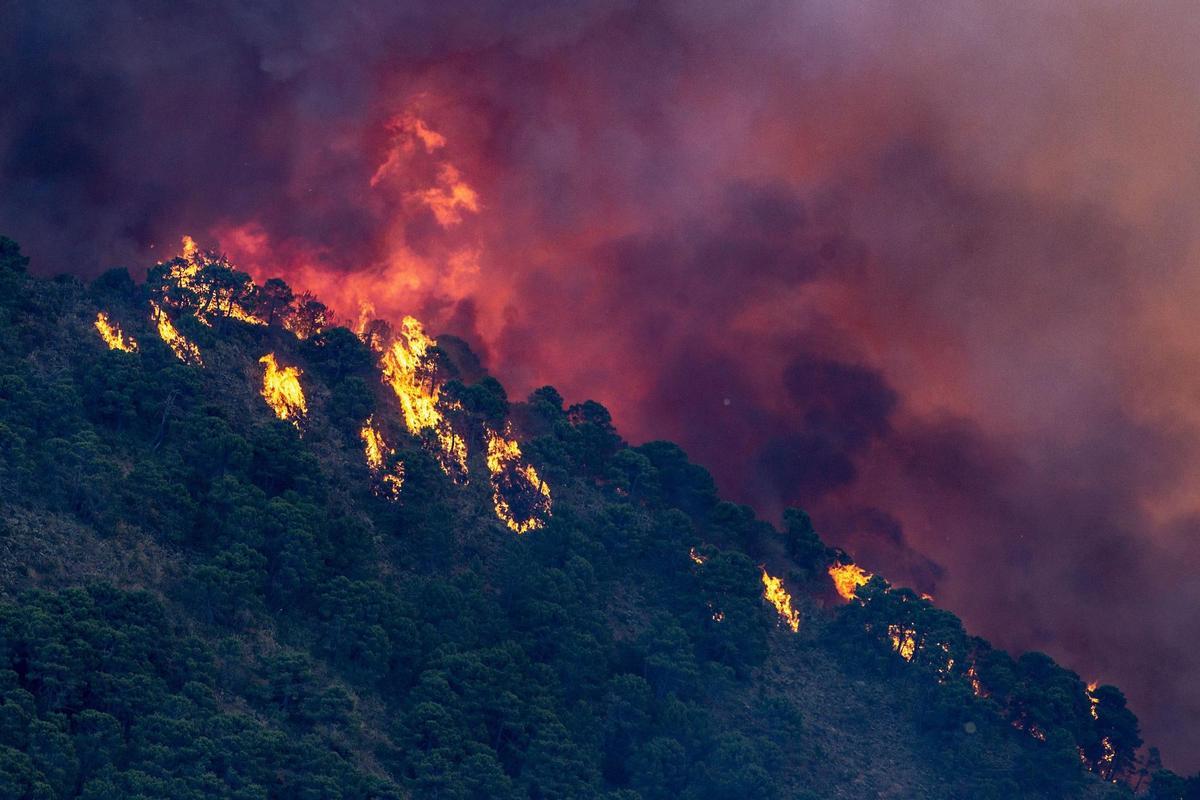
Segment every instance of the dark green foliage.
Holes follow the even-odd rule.
[[[416,438],[408,437],[368,346],[344,328],[327,328],[328,309],[277,280],[256,288],[218,259],[186,291],[151,269],[150,284],[172,307],[206,309],[214,328],[180,312],[177,323],[205,352],[205,368],[182,366],[158,340],[145,309],[147,290],[114,270],[91,285],[30,280],[16,245],[0,237],[0,541],[18,547],[0,598],[0,798],[453,799],[715,800],[876,796],[1065,798],[1101,786],[1080,769],[1078,747],[1095,760],[1105,739],[1118,750],[1113,775],[1133,774],[1138,728],[1118,689],[1099,688],[1096,720],[1079,678],[1034,653],[1015,660],[966,635],[956,617],[880,580],[862,590],[863,602],[822,611],[795,587],[826,593],[824,571],[834,556],[799,509],[785,512],[782,533],[744,507],[719,500],[711,475],[668,441],[626,447],[603,406],[590,401],[570,406],[549,386],[514,404],[463,343],[446,337],[437,353],[454,421],[473,447],[468,483],[452,484]],[[517,538],[496,521],[480,448],[483,434],[510,425],[554,495],[554,514],[545,527]],[[301,367],[311,414],[302,431],[271,416],[256,392],[264,352]],[[406,475],[399,503],[372,494],[357,432],[369,414],[386,430]],[[804,618],[799,636],[781,628],[762,598],[760,560],[787,577]],[[90,326],[102,307],[140,342],[138,353],[108,352]],[[922,645],[910,663],[893,652],[890,624],[919,630]],[[1151,797],[1193,799],[1195,784],[1158,771]],[[252,326],[228,317],[234,300],[272,324]],[[963,672],[972,662],[990,697],[976,698]],[[1044,743],[1012,727],[1013,719],[1044,732]],[[376,324],[366,336],[386,339],[388,326]]]

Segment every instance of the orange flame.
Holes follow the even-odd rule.
[[[274,353],[269,353],[258,360],[265,366],[261,394],[267,404],[280,420],[289,421],[299,429],[301,422],[307,414],[307,405],[298,377],[303,373],[296,367],[279,368]]]
[[[222,257],[202,251],[192,237],[185,235],[182,239],[180,253],[176,260],[167,263],[166,280],[171,284],[199,294],[208,293],[203,305],[194,309],[195,316],[202,324],[212,327],[210,316],[214,310],[223,312],[224,316],[253,325],[264,326],[267,322],[255,315],[238,301],[231,289],[218,289],[204,285],[200,275],[209,265],[218,265],[232,271],[233,267]],[[256,287],[251,282],[248,287],[253,291]]]
[[[119,326],[111,321],[106,312],[100,311],[97,316],[94,325],[101,337],[106,343],[110,350],[118,350],[131,353],[138,351],[137,341],[132,337],[124,336]]]
[[[191,261],[198,255],[199,249],[194,239],[189,235],[184,235],[181,240],[181,251],[180,256],[185,259]]]
[[[491,478],[494,506],[497,517],[516,533],[520,534],[543,527],[545,520],[551,513],[551,497],[550,490],[531,464],[522,463],[522,455],[518,442],[511,437],[511,429],[506,426],[503,436],[491,429],[487,429],[487,465]],[[518,516],[506,494],[514,489],[525,493],[531,500],[529,513]]]
[[[854,564],[842,564],[838,563],[828,569],[828,573],[833,581],[836,591],[845,601],[855,600],[857,588],[868,583],[873,575]]]
[[[784,624],[794,632],[798,632],[800,621],[799,612],[792,607],[792,601],[790,595],[783,586],[782,579],[768,574],[764,567],[760,567],[762,580],[764,587],[764,596],[775,608]]]
[[[381,434],[374,424],[373,417],[369,417],[359,432],[364,445],[364,455],[370,472],[377,482],[376,493],[394,499],[399,497],[403,486],[404,476],[403,464],[399,463],[389,472],[388,462],[395,452],[387,447]]]
[[[429,351],[437,342],[426,335],[420,322],[407,315],[401,323],[400,332],[382,352],[380,363],[383,381],[391,386],[399,401],[406,426],[412,435],[420,435],[423,430],[433,431],[439,446],[438,460],[444,472],[457,480],[464,479],[467,473],[467,452],[465,440],[454,432],[449,422],[439,409],[440,386],[434,373],[435,366]]]
[[[986,697],[987,695],[984,691],[975,666],[973,663],[969,667],[966,674],[968,678],[971,689],[973,693],[976,697]]]
[[[917,649],[917,635],[915,630],[891,623],[888,627],[888,634],[894,651],[907,661],[911,661]]]
[[[156,324],[157,330],[160,337],[182,362],[199,366],[204,366],[198,347],[179,332],[163,310],[157,303],[151,300],[150,305],[152,313],[151,318]]]
[[[702,565],[706,562],[706,558],[697,553],[696,549],[693,546],[689,551],[689,557],[692,562],[698,565]]]

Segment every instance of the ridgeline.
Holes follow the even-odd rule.
[[[15,243],[0,237],[0,797],[21,800],[142,798],[536,800],[622,800],[1112,798],[1198,798],[1200,783],[1161,770],[1117,687],[1091,687],[1041,653],[1013,658],[965,632],[959,620],[924,598],[853,569],[849,556],[822,543],[803,511],[789,510],[780,530],[718,496],[710,475],[667,441],[628,447],[597,402],[568,404],[549,386],[513,402],[459,339],[427,337],[415,321],[362,320],[355,331],[331,324],[328,309],[277,280],[258,286],[218,256],[190,247],[138,284],[122,269],[92,281],[32,278]]]

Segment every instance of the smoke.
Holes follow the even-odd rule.
[[[890,578],[933,593],[976,631],[1013,649],[1042,648],[1091,679],[1120,684],[1172,767],[1200,768],[1200,577],[1200,375],[1194,322],[1200,205],[1197,19],[1188,5],[1040,4],[713,2],[443,3],[123,3],[9,4],[0,15],[0,230],[20,241],[40,271],[94,275],[115,263],[137,268],[173,252],[183,232],[223,249],[259,277],[279,273],[351,315],[367,299],[383,314],[414,313],[473,344],[515,395],[544,383],[606,403],[629,438],[674,438],[714,472],[725,491],[773,516],[789,503],[808,506],[826,536]]]

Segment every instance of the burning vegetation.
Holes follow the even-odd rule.
[[[519,445],[512,435],[510,429],[506,428],[503,434],[487,429],[487,453],[486,460],[491,479],[495,512],[497,516],[505,525],[519,535],[542,527],[551,513],[551,500],[550,489],[540,477],[533,466],[524,461]]]
[[[365,460],[373,480],[375,493],[393,500],[398,499],[402,491],[404,479],[404,463],[394,462],[394,451],[386,445],[382,435],[375,425],[373,417],[368,417],[360,431],[360,437],[363,443]]]
[[[841,599],[848,601],[855,599],[858,588],[868,583],[873,576],[853,563],[847,564],[836,563],[827,570]]]
[[[914,629],[891,623],[888,627],[888,635],[893,651],[900,655],[905,661],[912,661],[917,648],[917,634]]]
[[[782,578],[771,576],[764,567],[760,567],[765,599],[773,606],[778,613],[781,622],[793,632],[798,632],[800,624],[800,616],[799,611],[793,608],[791,595],[784,588]]]
[[[455,432],[440,408],[440,383],[432,350],[437,342],[426,335],[420,321],[407,315],[402,321],[399,332],[386,345],[380,346],[376,340],[376,333],[369,325],[361,326],[360,335],[369,345],[381,348],[380,363],[383,381],[392,388],[399,402],[405,423],[410,433],[416,436],[432,435],[436,442],[436,455],[443,471],[457,481],[465,481],[467,474],[467,449],[465,440]]]
[[[256,315],[253,310],[259,299],[259,290],[246,273],[236,270],[225,258],[214,253],[201,250],[191,236],[183,236],[181,253],[172,260],[158,264],[148,277],[152,282],[152,289],[165,304],[177,309],[188,308],[202,324],[211,327],[215,319],[234,319],[252,325],[267,325],[266,321]]]
[[[299,379],[302,373],[299,368],[292,366],[280,368],[273,352],[269,353],[258,360],[265,366],[261,394],[264,400],[279,419],[290,422],[299,429],[307,413],[307,403]]]
[[[102,311],[97,314],[94,326],[110,350],[118,350],[131,353],[137,352],[138,348],[137,342],[133,337],[124,335],[118,325],[111,321],[107,313]]]
[[[197,366],[203,366],[203,361],[198,347],[179,332],[165,312],[155,301],[150,300],[151,320],[155,323],[160,338],[169,347],[179,360],[185,363]]]

